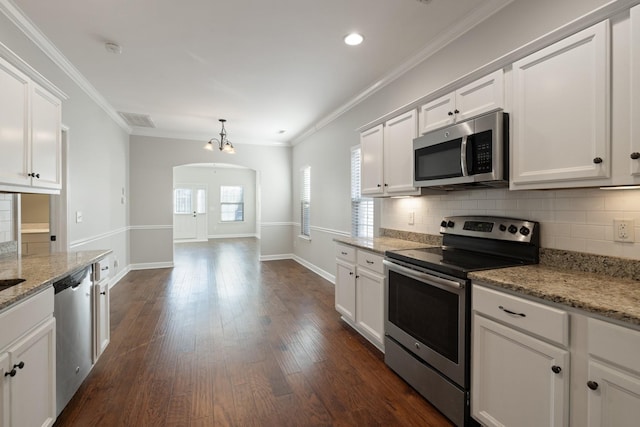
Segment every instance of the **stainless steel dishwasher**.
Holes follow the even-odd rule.
[[[55,296],[54,301],[54,316],[56,320],[56,415],[59,415],[75,393],[88,374],[92,366],[92,324],[91,301],[91,267],[87,266],[54,283]]]

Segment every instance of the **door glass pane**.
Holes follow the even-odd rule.
[[[179,188],[174,190],[174,213],[179,214],[192,213],[192,190],[184,188]]]
[[[197,189],[196,198],[196,211],[198,214],[202,214],[206,213],[206,193],[205,189]]]

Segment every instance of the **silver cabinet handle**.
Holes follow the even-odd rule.
[[[526,314],[522,313],[518,313],[505,308],[503,306],[499,306],[498,308],[508,314],[516,316],[525,317],[526,317]]]
[[[374,264],[374,261],[366,260],[366,263],[372,265],[370,264]]]

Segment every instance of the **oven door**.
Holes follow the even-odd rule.
[[[401,345],[408,351],[434,368],[463,388],[468,387],[467,364],[467,352],[468,311],[466,307],[468,295],[468,285],[465,280],[443,275],[438,275],[406,267],[395,262],[384,260],[386,275],[385,298],[385,334]]]

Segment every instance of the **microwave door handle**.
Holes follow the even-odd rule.
[[[467,135],[466,135],[462,137],[461,150],[461,164],[462,176],[468,176],[467,157]]]

